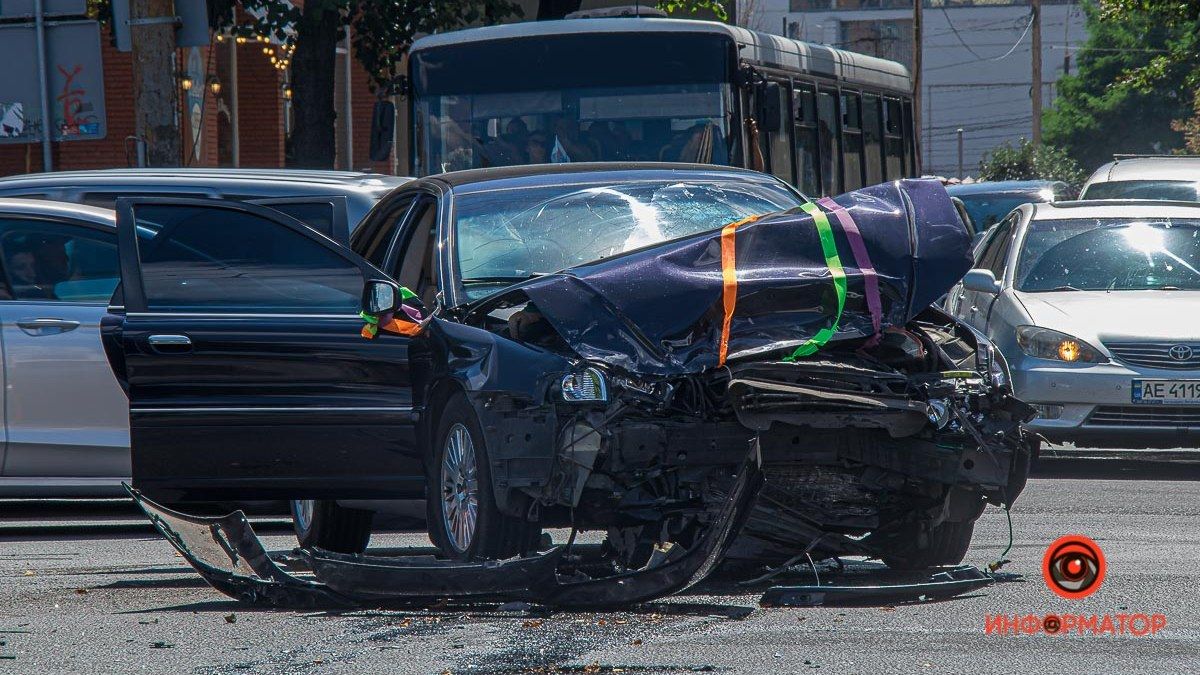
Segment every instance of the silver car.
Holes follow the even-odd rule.
[[[1114,160],[1099,167],[1087,180],[1080,194],[1080,199],[1087,200],[1112,199],[1144,199],[1190,201],[1200,201],[1200,157],[1168,155],[1164,156],[1127,156],[1117,155]]]
[[[0,199],[0,262],[4,267],[0,286],[0,340],[3,356],[3,385],[0,396],[3,424],[0,451],[0,496],[97,496],[121,494],[120,482],[130,475],[129,433],[126,398],[112,372],[101,346],[99,325],[119,277],[114,211],[106,209],[34,200]]]
[[[1136,447],[1174,447],[1194,444],[1200,435],[1200,204],[1156,201],[1025,203],[990,230],[975,251],[975,266],[949,294],[946,309],[988,336],[1008,359],[1016,395],[1039,409],[1039,417],[1028,426],[1052,440],[1099,446]]]

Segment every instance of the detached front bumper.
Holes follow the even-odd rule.
[[[1040,416],[1026,424],[1027,428],[1053,441],[1067,441],[1088,445],[1114,447],[1175,447],[1195,444],[1200,438],[1200,405],[1134,403],[1131,385],[1135,379],[1168,380],[1200,379],[1199,372],[1130,367],[1119,363],[1088,365],[1066,365],[1027,357],[1011,366],[1014,387],[1017,397],[1038,409]]]

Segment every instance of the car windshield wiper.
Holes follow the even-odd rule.
[[[551,274],[547,272],[538,272],[523,276],[480,276],[461,279],[464,285],[477,284],[515,284],[521,282]]]
[[[1061,285],[1048,290],[1051,292],[1060,291],[1081,291],[1085,290],[1069,285]]]

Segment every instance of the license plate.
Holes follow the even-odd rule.
[[[1136,404],[1195,404],[1200,403],[1200,380],[1133,380],[1131,386],[1132,402]]]

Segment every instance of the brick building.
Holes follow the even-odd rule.
[[[271,55],[264,53],[264,48],[280,53],[277,47],[250,39],[242,43],[225,36],[206,47],[178,49],[178,72],[189,77],[191,90],[183,90],[184,78],[179,77],[179,125],[183,139],[180,166],[277,168],[284,166],[288,107],[285,74],[271,64]],[[132,84],[132,54],[116,50],[104,28],[101,43],[107,133],[103,139],[52,142],[52,163],[55,170],[95,169],[136,166],[134,103]],[[392,174],[394,164],[368,162],[369,135],[375,95],[370,91],[368,74],[354,61],[350,69],[352,152],[347,153],[345,119],[339,116],[337,168],[368,169]],[[36,143],[0,145],[0,176],[43,171],[41,145]],[[335,110],[344,110],[344,54],[338,54]],[[232,69],[236,60],[236,87]],[[236,91],[236,124],[233,98]],[[236,127],[238,142],[233,141]]]

